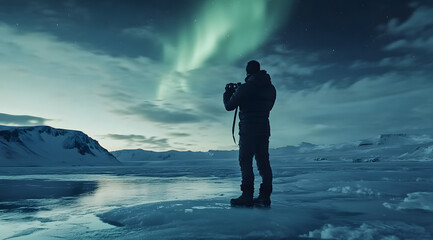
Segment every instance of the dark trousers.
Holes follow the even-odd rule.
[[[262,183],[260,186],[260,194],[268,196],[272,193],[272,172],[269,160],[269,136],[259,136],[241,135],[239,143],[239,162],[241,170],[242,176],[241,191],[252,192],[254,191],[254,176],[252,162],[253,156],[255,156],[257,167],[260,174],[262,178]]]

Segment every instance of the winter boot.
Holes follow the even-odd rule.
[[[255,207],[264,208],[270,208],[271,203],[270,196],[272,192],[272,185],[270,184],[266,184],[262,183],[260,186],[259,195],[258,197],[253,199],[254,205]]]
[[[262,194],[261,193],[258,197],[253,199],[253,203],[255,207],[264,208],[270,208],[271,203],[270,196],[268,195],[266,196]]]
[[[231,199],[231,201],[230,202],[232,207],[253,207],[254,203],[253,202],[253,192],[243,192],[241,196],[237,198]]]

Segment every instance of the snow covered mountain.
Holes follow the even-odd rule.
[[[79,166],[120,165],[121,163],[110,153],[105,149],[99,145],[99,143],[82,132],[78,131],[60,129],[56,129],[48,126],[22,127],[18,127],[0,126],[0,166]]]
[[[218,151],[212,150],[205,152],[179,151],[154,152],[140,149],[115,151],[111,153],[99,145],[99,143],[82,132],[70,130],[58,129],[47,126],[25,127],[18,127],[0,126],[0,166],[102,166],[126,164],[131,165],[140,165],[146,162],[172,160],[192,161],[201,160],[235,159],[239,156],[236,150],[226,151]],[[365,162],[388,161],[433,161],[433,137],[429,135],[383,134],[378,137],[340,144],[318,145],[304,142],[297,146],[288,146],[270,150],[271,160],[276,161],[304,161],[308,162],[321,161]]]
[[[318,145],[304,142],[297,146],[288,146],[274,149],[270,149],[271,159],[286,161],[334,161],[357,162],[396,161],[433,161],[433,137],[429,135],[389,134],[383,134],[378,137],[340,144]],[[123,150],[112,152],[119,161],[131,164],[139,164],[140,162],[151,161],[171,160],[218,159],[237,158],[238,152],[234,150],[229,151],[187,152],[175,151],[159,152],[147,151],[140,149],[134,150]]]

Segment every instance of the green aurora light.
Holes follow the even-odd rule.
[[[168,73],[166,77],[162,79],[157,98],[162,99],[169,95],[170,89],[180,89],[183,91],[188,91],[186,79],[175,77],[176,73],[184,73],[202,67],[206,61],[211,59],[217,62],[230,63],[235,61],[247,54],[256,49],[267,40],[272,33],[281,26],[289,16],[292,4],[291,0],[219,0],[215,1],[206,1],[200,11],[192,25],[181,27],[177,37],[171,38],[163,39],[164,60],[173,66],[173,73]]]

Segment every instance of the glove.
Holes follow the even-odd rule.
[[[225,91],[232,94],[233,93],[236,91],[236,88],[232,86],[234,85],[231,83],[228,84],[226,84]]]
[[[233,89],[228,86],[231,84],[226,84],[225,89],[226,92],[228,92],[232,90]]]

